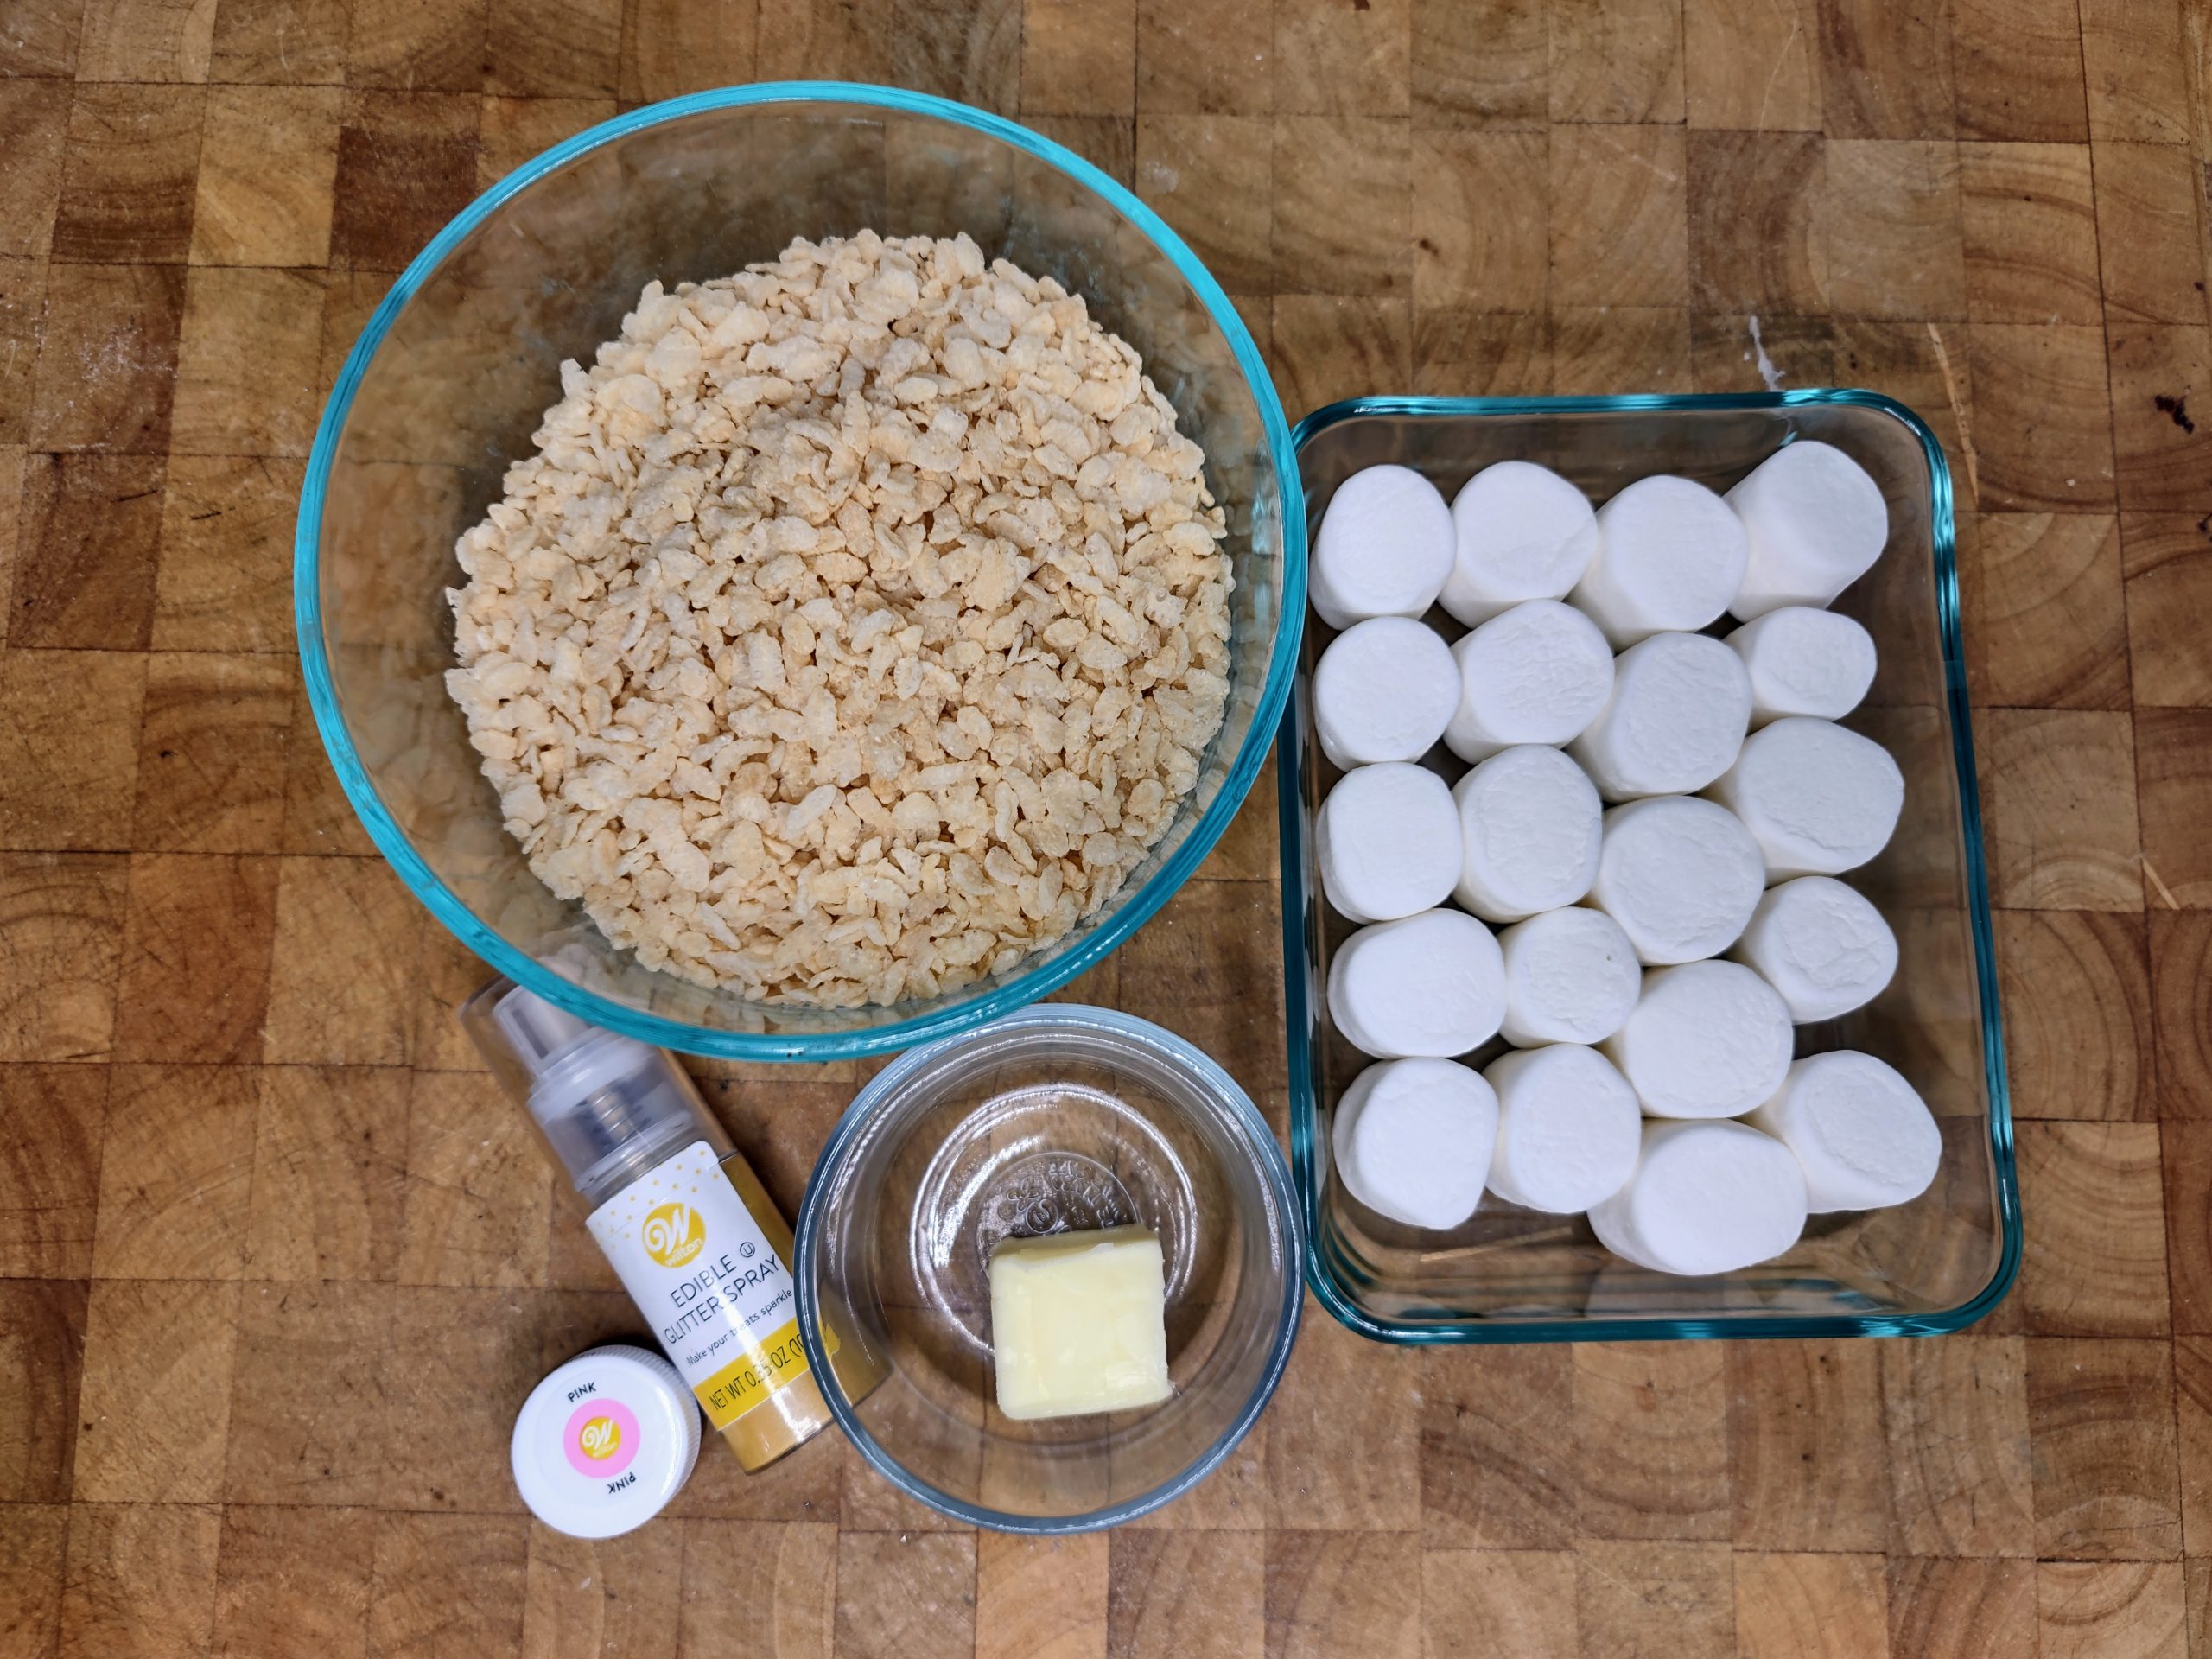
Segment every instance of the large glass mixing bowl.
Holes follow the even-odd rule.
[[[444,926],[515,982],[588,1020],[666,1047],[734,1058],[823,1059],[899,1048],[976,1026],[1046,994],[1101,959],[1154,912],[1191,874],[1230,822],[1264,760],[1292,680],[1304,602],[1305,514],[1286,420],[1256,347],[1223,291],[1180,239],[1125,188],[1065,149],[1014,124],[959,105],[886,88],[836,83],[781,83],[726,89],[650,106],[593,128],[529,162],[468,207],[403,273],[352,351],[325,410],[308,469],[296,541],[296,608],[307,688],[339,779],[376,844]],[[1085,298],[1102,323],[1129,341],[1205,454],[1208,484],[1226,510],[1234,580],[1229,709],[1178,817],[1111,903],[1067,936],[1001,975],[933,999],[849,1011],[768,1007],[642,967],[533,875],[511,836],[442,678],[454,659],[447,588],[461,582],[454,543],[500,496],[502,475],[559,395],[559,365],[613,337],[645,283],[712,279],[777,254],[792,238],[849,234],[865,227],[889,235],[958,233]]]

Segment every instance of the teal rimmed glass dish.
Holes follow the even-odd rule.
[[[1799,1028],[1799,1052],[1859,1047],[1897,1065],[1928,1099],[1943,1129],[1944,1157],[1934,1187],[1913,1204],[1864,1214],[1814,1217],[1801,1243],[1779,1262],[1713,1279],[1675,1279],[1630,1266],[1603,1250],[1581,1219],[1525,1212],[1488,1196],[1475,1218],[1450,1234],[1401,1229],[1351,1199],[1330,1170],[1329,1112],[1368,1060],[1332,1030],[1322,994],[1331,953],[1352,930],[1320,899],[1311,835],[1313,815],[1337,775],[1313,738],[1307,675],[1332,632],[1317,620],[1306,631],[1300,676],[1278,737],[1292,1161],[1307,1229],[1307,1281],[1318,1300],[1346,1325],[1379,1341],[1431,1343],[1929,1334],[1957,1330],[1991,1310],[2017,1274],[2023,1242],[1962,655],[1948,468],[1934,435],[1913,411],[1878,394],[1845,389],[1753,395],[1471,399],[1369,397],[1308,414],[1294,432],[1309,511],[1317,523],[1338,484],[1362,467],[1393,461],[1421,470],[1449,494],[1480,467],[1510,457],[1547,464],[1600,501],[1638,476],[1675,472],[1724,490],[1785,442],[1814,437],[1847,450],[1877,479],[1891,510],[1891,541],[1879,564],[1836,602],[1873,632],[1881,664],[1866,704],[1845,722],[1880,739],[1897,760],[1908,782],[1904,817],[1886,851],[1848,879],[1882,908],[1899,936],[1901,966],[1888,991],[1845,1019]],[[1451,779],[1465,769],[1440,748],[1427,761]]]
[[[1046,994],[1102,959],[1166,901],[1224,831],[1264,761],[1293,675],[1305,600],[1305,518],[1287,424],[1260,354],[1226,296],[1184,243],[1129,191],[1066,149],[1011,122],[948,101],[877,86],[810,81],[728,88],[646,107],[592,128],[530,162],[472,203],[399,276],[348,356],[325,409],[308,467],[295,546],[296,612],[306,689],[345,794],[378,849],[441,923],[498,970],[581,1019],[684,1052],[741,1058],[822,1060],[895,1049],[977,1026]],[[1178,818],[1109,907],[1007,974],[934,999],[855,1011],[768,1007],[641,968],[529,872],[442,683],[454,658],[445,589],[461,580],[453,543],[499,496],[501,476],[560,394],[558,365],[612,338],[646,281],[708,280],[775,255],[795,236],[847,235],[865,227],[889,235],[969,233],[983,248],[1084,296],[1103,323],[1130,341],[1205,454],[1208,483],[1228,512],[1234,579],[1228,714]]]

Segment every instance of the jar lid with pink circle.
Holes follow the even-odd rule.
[[[512,1443],[512,1468],[520,1494],[531,1512],[549,1526],[570,1536],[596,1540],[627,1533],[652,1518],[682,1490],[696,1463],[702,1436],[699,1408],[672,1365],[659,1354],[631,1344],[592,1348],[560,1366],[537,1385],[518,1415]]]

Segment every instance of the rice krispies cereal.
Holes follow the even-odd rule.
[[[1093,322],[1082,299],[956,239],[795,241],[777,261],[668,294],[653,283],[590,368],[563,365],[563,396],[505,479],[505,498],[460,539],[454,696],[530,868],[643,963],[772,1003],[849,1006],[932,995],[1011,966],[1101,908],[1172,822],[1226,706],[1230,574],[1201,454],[1128,345]]]

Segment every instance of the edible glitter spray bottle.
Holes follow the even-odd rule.
[[[798,1340],[791,1231],[756,1176],[704,1105],[689,1077],[665,1051],[588,1025],[501,977],[474,994],[458,1016],[505,1090],[525,1107],[588,1213],[587,1225],[688,1386],[748,1472],[766,1466],[813,1436],[832,1420]],[[824,1337],[840,1384],[855,1402],[880,1381],[855,1349],[845,1349],[831,1331]]]

